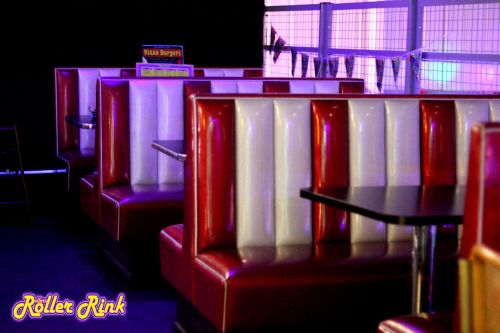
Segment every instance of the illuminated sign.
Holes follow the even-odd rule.
[[[183,51],[183,47],[179,45],[142,45],[142,59],[144,63],[161,63],[180,64],[184,64]]]

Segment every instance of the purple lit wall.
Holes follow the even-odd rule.
[[[500,92],[500,2],[493,0],[470,4],[470,0],[443,0],[435,1],[421,0],[417,1],[419,12],[415,21],[409,21],[409,13],[411,9],[405,1],[391,1],[395,4],[387,8],[383,1],[347,0],[338,0],[330,5],[329,55],[340,57],[338,77],[346,77],[343,57],[352,53],[356,56],[353,76],[365,79],[368,92],[377,93],[376,80],[375,58],[386,60],[382,90],[387,93],[403,93],[412,87],[407,80],[416,80],[411,70],[406,71],[408,57],[411,51],[422,50],[423,56],[419,78],[412,91],[428,93],[433,92]],[[301,54],[309,55],[307,77],[314,77],[313,58],[318,56],[320,34],[320,1],[306,0],[267,0],[263,37],[264,45],[270,45],[270,35],[271,27],[287,42],[286,47],[277,60],[273,62],[273,54],[264,49],[263,56],[266,76],[287,77],[291,76],[291,47],[298,49],[295,77],[301,76]],[[391,65],[391,58],[402,55],[401,66],[397,82],[395,82]],[[302,10],[292,10],[297,5],[310,5]],[[278,11],[270,6],[284,6]],[[414,48],[409,48],[414,38]],[[420,31],[415,26],[423,26]]]

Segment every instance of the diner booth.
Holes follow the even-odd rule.
[[[53,71],[55,155],[62,163],[63,182],[43,188],[44,193],[60,193],[63,199],[51,217],[30,210],[19,144],[0,153],[14,156],[19,166],[0,175],[21,177],[30,222],[23,226],[0,225],[8,246],[0,246],[0,262],[14,272],[29,272],[28,276],[11,278],[0,272],[0,291],[5,281],[9,306],[12,318],[3,326],[9,331],[81,330],[139,332],[485,332],[500,332],[500,148],[500,4],[497,0],[367,1],[265,0],[262,33],[262,67],[246,64],[234,68],[221,63],[206,68],[194,64],[191,76],[144,76],[133,67],[58,67]],[[18,292],[17,285],[36,289]]]

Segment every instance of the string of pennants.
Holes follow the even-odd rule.
[[[374,57],[377,77],[376,84],[380,93],[382,88],[385,66],[385,61],[390,60],[393,73],[394,83],[396,85],[398,80],[401,62],[403,58],[408,57],[413,72],[417,81],[420,81],[420,70],[422,58],[422,48],[407,52],[395,57]],[[287,47],[286,42],[283,38],[277,35],[277,31],[271,26],[271,34],[270,38],[271,46],[268,53],[273,54],[273,62],[276,63],[282,51],[288,49],[291,53],[291,76],[295,76],[298,53],[297,49],[293,47]],[[327,59],[321,59],[318,57],[314,57],[314,67],[315,77],[326,76],[327,72],[331,78],[336,78],[338,73],[339,65],[341,56],[331,56]],[[342,56],[344,63],[347,78],[352,78],[353,74],[356,56],[364,56],[360,54],[353,53],[348,55]],[[308,71],[309,59],[309,55],[305,53],[300,53],[301,59],[301,77],[306,77]]]

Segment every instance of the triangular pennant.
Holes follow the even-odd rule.
[[[420,79],[420,69],[422,56],[422,52],[421,51],[417,51],[410,54],[410,64],[411,64],[414,75],[417,81],[418,83]]]
[[[401,61],[401,57],[396,57],[392,59],[391,60],[391,61],[393,73],[395,87],[397,88],[397,82],[399,74],[400,67]]]
[[[314,57],[314,62],[315,78],[320,77],[321,63],[321,59],[318,57]]]
[[[350,55],[345,57],[344,56],[345,66],[347,78],[352,78],[354,67],[355,57],[354,55]]]
[[[309,56],[306,54],[302,53],[301,55],[302,69],[302,77],[306,77],[308,69],[309,60]]]
[[[332,78],[336,78],[337,76],[339,64],[339,57],[333,57],[329,59],[328,60],[330,77]]]
[[[376,67],[376,84],[379,91],[380,92],[382,91],[383,77],[384,75],[385,59],[375,59]]]
[[[295,75],[295,70],[297,58],[297,50],[295,48],[291,48],[291,65],[292,67],[291,72],[293,78]]]
[[[284,47],[286,43],[281,37],[279,37],[274,46],[274,53],[273,60],[275,64],[278,59],[280,54]]]
[[[273,51],[275,42],[276,34],[277,33],[275,29],[271,25],[270,40],[270,46],[269,53],[271,54]]]

